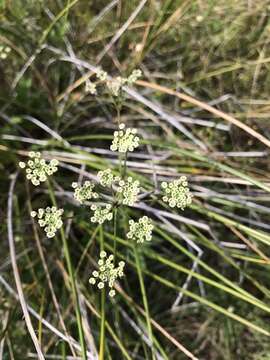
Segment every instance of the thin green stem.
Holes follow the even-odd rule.
[[[126,178],[127,164],[127,159],[128,153],[126,152],[124,156],[124,163],[122,171],[123,173],[121,174],[124,180]]]
[[[94,231],[87,244],[84,249],[83,254],[81,256],[77,266],[75,270],[75,274],[76,276],[78,272],[85,257],[88,251],[90,246],[94,240],[97,234],[100,227],[100,225],[98,225]]]
[[[153,360],[155,359],[153,351],[153,336],[151,323],[149,310],[147,298],[144,283],[142,271],[140,261],[138,250],[136,244],[134,244],[133,247],[135,258],[136,266],[139,279],[140,286],[142,295],[143,301],[146,317],[147,326],[149,339],[151,342],[152,358]]]
[[[115,104],[117,115],[117,120],[118,126],[120,125],[121,121],[121,105],[119,104]]]
[[[117,229],[117,208],[115,208],[114,211],[114,226],[113,230],[114,242],[114,253],[113,251],[114,257],[114,264],[116,261],[116,255],[117,243],[116,239]]]
[[[100,334],[100,339],[99,356],[99,360],[104,360],[105,339],[105,289],[104,287],[101,291],[101,315]],[[100,226],[100,251],[103,251],[104,249],[104,243],[103,228],[104,227]]]
[[[63,229],[61,226],[60,233],[63,244],[64,254],[67,266],[71,284],[72,294],[74,299],[77,324],[82,355],[82,360],[87,360],[86,348],[83,329],[82,325],[82,321],[79,303],[78,295],[73,267],[72,264],[70,254],[66,237]],[[53,205],[57,207],[57,204],[53,190],[49,181],[47,181],[49,193]]]

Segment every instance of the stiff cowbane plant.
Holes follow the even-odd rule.
[[[151,201],[159,200],[173,208],[185,209],[192,202],[192,195],[189,189],[187,179],[184,175],[170,182],[162,182],[159,191],[155,191],[155,198],[152,191],[145,192],[136,176],[130,174],[127,165],[128,154],[138,149],[141,141],[138,130],[121,122],[120,105],[123,98],[122,91],[123,86],[133,84],[141,75],[140,70],[135,70],[126,78],[118,77],[110,79],[105,71],[99,69],[96,75],[97,82],[86,82],[86,91],[94,95],[97,93],[97,83],[104,83],[109,94],[113,97],[117,112],[117,128],[114,132],[110,150],[118,154],[119,169],[108,168],[97,172],[96,181],[73,182],[72,185],[74,198],[79,205],[88,208],[90,215],[87,220],[95,224],[100,233],[100,241],[99,258],[96,265],[96,269],[93,269],[89,280],[90,285],[95,286],[101,290],[101,319],[99,359],[104,360],[105,312],[105,292],[107,288],[109,297],[115,297],[118,283],[124,276],[125,261],[121,260],[117,265],[116,229],[120,218],[124,219],[123,224],[126,240],[130,242],[134,255],[145,311],[149,339],[152,350],[154,345],[149,309],[141,264],[141,254],[140,247],[153,239],[154,223],[152,219],[146,215],[133,219],[129,218],[127,208],[135,206],[138,202],[141,194],[150,197]],[[76,304],[76,310],[83,356],[86,359],[77,292],[72,266],[63,228],[63,218],[64,210],[56,206],[56,202],[51,190],[49,179],[58,169],[58,160],[53,159],[48,162],[42,158],[40,153],[30,151],[28,162],[20,162],[19,167],[26,170],[26,178],[31,181],[33,185],[37,186],[47,181],[53,203],[52,207],[47,206],[31,212],[31,216],[36,219],[48,238],[54,237],[59,229],[64,244],[67,261],[72,282],[73,291]],[[114,240],[114,249],[113,254],[108,254],[104,249],[108,245],[104,243],[103,228],[113,226]]]
[[[118,129],[114,131],[113,138],[110,150],[118,153],[119,173],[115,176],[113,171],[109,168],[98,172],[97,176],[100,186],[111,192],[111,203],[104,208],[103,214],[101,208],[94,204],[90,207],[97,212],[97,216],[93,216],[92,221],[102,224],[106,220],[112,220],[114,217],[114,254],[109,256],[114,263],[117,255],[116,244],[116,231],[117,215],[122,214],[126,219],[126,214],[125,207],[133,207],[138,201],[140,192],[142,191],[139,181],[131,176],[127,176],[127,161],[128,153],[132,152],[138,148],[140,144],[140,139],[136,128],[128,127],[121,121],[121,116],[120,111],[122,107],[123,95],[122,88],[126,85],[132,85],[141,75],[140,70],[134,70],[128,78],[116,77],[108,80],[108,74],[99,68],[97,77],[100,81],[105,83],[116,107],[117,115]],[[128,220],[129,229],[126,229],[126,238],[132,241],[141,290],[146,314],[148,332],[151,343],[153,346],[153,341],[149,310],[141,267],[140,255],[138,247],[145,242],[150,242],[152,238],[152,234],[154,227],[153,221],[148,216],[144,215],[136,221],[132,219]],[[168,203],[171,208],[177,207],[183,210],[191,203],[192,197],[188,187],[187,179],[183,176],[178,179],[168,183],[163,182],[159,193],[164,203]],[[103,296],[101,302],[101,311],[102,315],[100,349],[101,358],[103,359],[104,348],[102,349],[103,343],[105,314],[104,305],[104,281],[100,281],[100,276],[103,276],[101,271],[106,269],[103,259],[107,254],[103,251],[104,244],[102,242],[99,263],[99,271],[94,270],[89,280],[90,284],[96,285],[103,290]],[[109,296],[115,295],[115,290],[109,290]],[[107,208],[109,212],[107,216],[105,212]]]

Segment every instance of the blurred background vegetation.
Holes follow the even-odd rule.
[[[270,138],[269,114],[270,65],[270,4],[268,0],[135,0],[131,1],[79,0],[0,0],[0,233],[0,358],[5,359],[24,359],[37,358],[16,294],[7,235],[7,205],[10,183],[20,161],[30,149],[42,151],[47,158],[56,157],[61,161],[60,170],[54,178],[53,187],[59,205],[66,210],[65,229],[76,277],[87,347],[93,352],[99,341],[99,293],[89,286],[88,279],[99,253],[98,240],[86,209],[77,208],[70,196],[72,181],[77,181],[78,176],[87,178],[100,169],[117,166],[117,159],[108,151],[112,133],[116,126],[116,112],[109,98],[100,91],[96,97],[85,92],[85,79],[92,76],[93,66],[100,66],[113,76],[129,74],[135,67],[142,70],[144,83],[138,83],[126,97],[121,114],[123,121],[138,128],[145,145],[129,159],[130,172],[138,177],[145,189],[151,189],[152,178],[160,180],[173,179],[180,174],[188,177],[195,200],[186,212],[169,211],[152,202],[142,203],[139,208],[127,210],[135,218],[148,212],[155,222],[154,239],[142,251],[141,258],[155,341],[155,359],[179,360],[189,358],[211,360],[225,359],[270,360],[269,221],[270,208],[269,146],[224,118],[147,84],[157,84],[199,100],[237,119],[266,138]],[[47,326],[41,319],[78,341],[75,312],[60,239],[48,239],[31,223],[29,208],[45,207],[49,199],[47,186],[33,189],[20,173],[13,194],[13,230],[18,266],[26,302],[38,316],[30,316],[46,359],[68,359],[72,354],[69,344]],[[128,263],[126,276],[115,299],[106,301],[106,359],[151,359],[142,299],[132,253],[124,236],[124,227],[120,221],[118,231],[119,253]],[[104,230],[107,249],[112,247],[112,229],[108,225]],[[180,286],[186,290],[179,297]]]

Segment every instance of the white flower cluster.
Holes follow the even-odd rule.
[[[125,84],[125,79],[119,76],[118,77],[112,78],[113,79],[107,81],[106,84],[108,89],[111,93],[112,95],[116,97],[119,96],[120,92]]]
[[[89,94],[96,95],[97,93],[96,86],[97,85],[89,80],[87,80],[85,84],[85,91],[91,93]]]
[[[107,72],[106,72],[100,68],[97,70],[96,76],[99,80],[104,81],[106,80],[108,75]]]
[[[135,220],[130,220],[129,223],[129,231],[127,234],[127,238],[134,240],[138,243],[142,243],[145,241],[151,241],[152,237],[152,231],[154,227],[150,218],[146,216],[144,216],[140,218],[138,222],[133,221]]]
[[[187,179],[185,176],[181,176],[180,178],[169,183],[165,182],[161,182],[161,186],[165,194],[163,197],[163,201],[168,203],[170,207],[175,208],[173,207],[177,207],[183,210],[187,205],[191,204],[193,195],[190,192],[188,185]]]
[[[134,70],[133,70],[131,74],[126,80],[126,82],[130,85],[131,85],[137,81],[142,75],[142,73],[140,69],[136,69]]]
[[[1,59],[5,60],[10,52],[11,52],[11,48],[8,46],[0,45],[0,59]]]
[[[107,253],[104,251],[100,251],[100,258],[98,262],[99,267],[99,271],[93,271],[89,281],[90,284],[95,285],[97,282],[97,287],[102,290],[107,282],[110,289],[109,294],[111,297],[115,296],[115,290],[113,289],[115,281],[119,278],[124,277],[124,271],[125,262],[121,260],[116,268],[114,262],[114,256],[112,255],[107,256]]]
[[[125,153],[129,151],[133,152],[132,151],[139,146],[139,137],[135,134],[137,134],[137,129],[133,128],[125,128],[125,124],[121,123],[119,126],[119,130],[114,132],[114,138],[112,144],[109,148],[113,151],[117,151],[121,153]]]
[[[131,85],[135,83],[142,75],[142,74],[141,70],[137,69],[135,70],[133,70],[133,71],[129,77],[125,78],[119,76],[107,81],[107,83],[106,83],[109,90],[112,94],[114,96],[119,96],[120,92],[125,84]]]
[[[36,186],[40,185],[40,183],[46,181],[47,177],[51,175],[57,171],[57,167],[59,163],[57,159],[52,159],[48,164],[43,158],[42,160],[40,152],[35,152],[31,151],[28,155],[31,159],[27,161],[27,163],[23,162],[19,162],[19,166],[22,168],[26,168],[26,178],[29,180]]]
[[[85,201],[98,198],[98,192],[97,194],[94,190],[95,185],[89,181],[85,181],[83,185],[79,185],[77,182],[73,182],[71,186],[75,189],[74,194],[74,198],[79,202],[82,204]]]
[[[100,183],[103,187],[111,187],[113,183],[120,180],[121,179],[117,176],[114,176],[110,168],[105,170],[101,171],[98,172],[97,176]]]
[[[40,227],[44,228],[45,233],[48,238],[53,238],[51,237],[55,236],[56,231],[62,227],[63,223],[61,218],[64,211],[63,209],[58,209],[55,206],[51,207],[46,207],[45,209],[41,208],[39,208],[37,212],[32,210],[31,214],[32,218],[37,216]]]
[[[117,188],[117,192],[121,194],[122,197],[121,202],[123,205],[134,206],[134,205],[138,198],[138,195],[140,191],[140,184],[138,180],[133,181],[133,177],[128,177],[126,181],[124,180],[120,180],[118,184],[120,186]]]
[[[91,210],[95,212],[91,218],[91,222],[96,223],[103,224],[107,219],[108,221],[112,220],[113,216],[112,209],[112,205],[108,204],[105,205],[105,207],[103,207],[100,205],[92,204],[91,206]]]
[[[96,71],[96,76],[100,81],[105,82],[107,87],[109,91],[113,96],[118,97],[120,94],[123,86],[127,84],[130,85],[134,84],[142,75],[142,74],[141,70],[137,69],[133,70],[133,72],[126,78],[119,76],[115,77],[111,79],[108,79],[108,74],[100,68]],[[96,87],[96,83],[91,82],[89,79],[86,81],[85,90],[86,92],[90,92],[91,94],[96,95],[97,92]]]

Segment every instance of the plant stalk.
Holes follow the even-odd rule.
[[[61,226],[60,233],[63,245],[64,253],[70,279],[72,293],[75,305],[75,309],[78,331],[79,335],[79,339],[81,347],[81,352],[82,358],[83,360],[87,360],[86,347],[84,336],[83,328],[82,325],[82,321],[79,303],[78,295],[74,273],[67,241],[63,228]],[[50,197],[53,205],[57,207],[57,204],[53,190],[49,181],[50,180],[47,180],[48,188]]]

